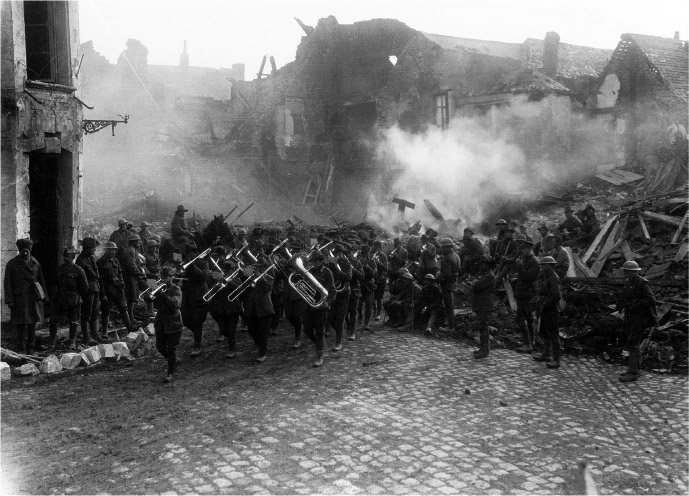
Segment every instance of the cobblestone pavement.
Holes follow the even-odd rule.
[[[493,350],[488,360],[472,360],[470,343],[385,330],[366,334],[337,353],[326,353],[325,365],[318,370],[309,367],[314,354],[311,344],[293,351],[287,329],[271,339],[269,359],[261,365],[254,364],[255,350],[246,333],[241,336],[238,360],[223,360],[224,345],[209,344],[198,362],[185,358],[174,386],[162,385],[163,359],[141,361],[131,367],[68,378],[39,387],[10,389],[2,393],[3,472],[18,493],[372,494],[559,494],[572,492],[574,468],[579,461],[588,461],[601,494],[687,494],[687,377],[645,374],[638,383],[623,384],[616,381],[620,369],[593,358],[564,357],[562,369],[546,370],[526,356],[505,350]]]

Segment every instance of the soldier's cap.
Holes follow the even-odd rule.
[[[168,278],[174,276],[176,272],[176,269],[167,265],[162,267],[161,272],[161,277],[164,278]]]
[[[564,208],[564,212],[573,212],[573,211],[572,207],[568,205]]]
[[[318,250],[314,250],[310,256],[308,257],[308,261],[323,260],[325,258],[322,252]]]
[[[130,242],[135,241],[140,241],[141,239],[139,235],[137,234],[130,234],[128,238],[129,243]]]
[[[507,225],[507,221],[503,219],[499,219],[495,224],[496,226],[500,226],[504,225],[505,226]]]
[[[642,270],[639,266],[637,262],[633,261],[627,261],[623,264],[622,269],[626,271],[640,271]]]
[[[434,275],[432,274],[426,274],[423,279],[426,280],[430,280],[434,281],[436,279]]]
[[[413,280],[413,276],[408,272],[401,274],[401,276],[399,277],[403,278]]]
[[[587,204],[584,209],[583,211],[585,212],[590,211],[595,212],[596,210],[591,204]]]
[[[156,246],[158,246],[158,244],[156,240],[151,239],[147,241],[147,247]]]
[[[196,243],[193,241],[189,241],[186,246],[188,250],[198,250]]]
[[[120,226],[128,224],[128,221],[125,219],[119,219],[118,222],[118,226]]]
[[[241,228],[237,230],[237,234],[240,235],[246,235],[247,233],[246,229],[242,228]]]
[[[554,265],[557,263],[555,259],[551,256],[544,256],[546,257],[542,257],[539,261],[539,264],[543,265],[544,264],[549,264]]]
[[[549,230],[547,225],[545,224],[540,224],[537,229],[539,231],[547,231]]]
[[[79,253],[78,249],[77,251],[73,246],[68,246],[63,249],[63,255],[75,255]]]
[[[555,238],[555,234],[550,232],[544,237],[549,238]]]
[[[91,237],[84,237],[82,241],[82,244],[83,248],[92,248],[100,245],[100,243],[95,238]]]
[[[16,244],[17,248],[21,251],[21,250],[26,249],[31,249],[33,244],[32,240],[28,238],[17,239]]]
[[[450,238],[443,238],[441,239],[440,239],[439,243],[441,247],[449,246],[453,246],[454,243],[453,242]]]
[[[182,212],[187,212],[188,210],[189,209],[185,209],[184,205],[181,204],[177,206],[176,211],[177,212],[184,211]]]
[[[468,228],[465,228],[463,232],[468,233],[473,235],[474,234],[475,234],[473,230],[471,228],[467,227]]]
[[[342,252],[346,251],[345,250],[343,245],[338,243],[339,244],[335,244],[333,249],[333,253]]]
[[[111,241],[108,241],[103,244],[103,246],[104,250],[113,249],[117,250],[116,249],[118,248],[116,244],[117,243],[115,243]]]
[[[144,221],[140,223],[140,227],[148,227],[150,224],[145,221]]]

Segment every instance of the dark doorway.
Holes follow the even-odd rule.
[[[71,242],[71,153],[53,154],[35,152],[29,154],[30,227],[30,235],[34,243],[32,254],[41,264],[47,285],[51,288],[64,245]]]

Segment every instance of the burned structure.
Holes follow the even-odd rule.
[[[79,234],[81,200],[82,106],[78,97],[80,85],[79,72],[79,36],[78,7],[75,2],[52,1],[40,2],[2,2],[2,232],[1,264],[3,271],[7,261],[17,253],[15,242],[17,238],[31,237],[34,241],[33,254],[42,264],[46,279],[50,280],[59,261],[63,246],[76,245]]]

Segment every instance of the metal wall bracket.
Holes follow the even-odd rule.
[[[118,115],[124,120],[94,120],[84,119],[82,122],[82,127],[86,135],[87,134],[92,134],[97,132],[111,125],[112,131],[112,136],[115,136],[114,131],[115,127],[118,123],[122,123],[127,124],[129,119],[129,115],[124,115],[126,116]]]

